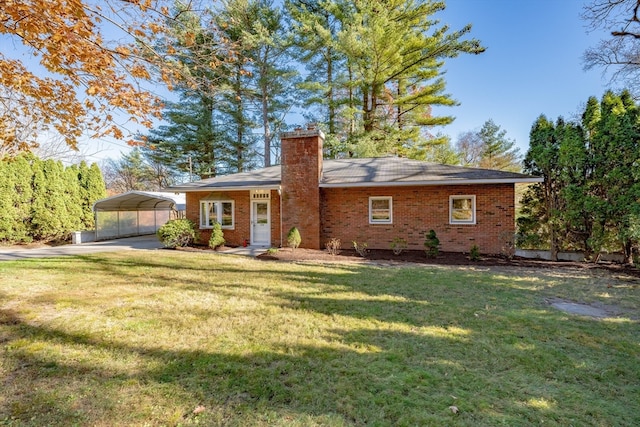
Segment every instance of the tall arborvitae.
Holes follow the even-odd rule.
[[[93,206],[95,202],[106,197],[106,188],[102,173],[97,164],[93,162],[87,170],[86,163],[82,162],[80,166],[80,174],[79,179],[82,196],[83,225],[85,229],[95,229],[95,217],[93,211]]]
[[[7,160],[1,160],[0,163],[0,242],[14,242],[14,236],[13,229],[17,219],[15,213],[15,209],[13,197],[14,193],[15,177],[13,168]]]
[[[10,161],[10,165],[14,171],[14,177],[15,181],[13,187],[14,211],[17,221],[13,227],[13,240],[17,242],[28,242],[32,240],[30,232],[30,206],[33,195],[32,183],[33,179],[33,175],[32,164],[36,158],[31,153],[22,153]]]
[[[69,232],[73,231],[73,221],[69,215],[65,184],[64,171],[61,163],[51,160],[34,162],[33,201],[31,206],[32,230],[34,239],[47,241],[66,238]]]
[[[627,261],[632,262],[632,246],[637,244],[639,237],[630,233],[629,226],[640,214],[640,175],[637,171],[640,160],[640,140],[639,111],[629,93],[625,91],[620,96],[608,91],[599,103],[599,114],[584,115],[600,117],[596,120],[585,120],[585,129],[590,136],[588,146],[591,158],[592,174],[589,184],[589,209],[593,216],[596,225],[591,239],[603,245],[605,241],[599,241],[600,234],[605,238],[607,230],[616,230],[617,237],[621,242]],[[599,250],[599,246],[594,246],[593,250]]]
[[[22,243],[34,240],[51,240],[68,238],[70,232],[83,229],[90,229],[94,228],[92,208],[94,202],[106,196],[102,173],[96,164],[88,168],[85,162],[65,168],[61,162],[51,160],[43,161],[29,153],[23,153],[13,158],[0,160],[0,242],[13,243]]]
[[[46,177],[43,168],[43,162],[38,159],[33,164],[33,197],[31,207],[31,216],[32,234],[36,240],[48,240],[53,233],[53,230],[58,230],[61,226],[53,211],[50,201],[50,195],[48,179],[52,176]]]
[[[84,216],[82,194],[79,178],[79,167],[76,165],[72,165],[63,169],[63,181],[64,189],[63,191],[66,210],[66,220],[63,226],[69,232],[82,229]]]
[[[555,125],[542,114],[534,124],[530,132],[530,147],[524,160],[524,167],[525,171],[534,175],[540,176],[544,179],[543,183],[535,184],[531,186],[523,201],[525,214],[518,219],[520,238],[519,246],[526,246],[527,243],[536,244],[548,239],[547,243],[551,251],[552,260],[557,260],[557,255],[559,250],[557,217],[559,201],[558,166],[558,157],[559,145],[555,135]],[[535,240],[534,236],[540,236],[540,240]]]
[[[525,201],[525,215],[518,222],[524,226],[521,231],[536,234],[546,229],[553,254],[562,249],[580,249],[585,251],[588,258],[596,259],[602,249],[620,249],[625,255],[627,262],[631,262],[640,242],[640,174],[637,170],[640,162],[640,110],[626,91],[618,95],[608,91],[599,102],[596,98],[589,98],[580,123],[567,123],[560,118],[555,126],[542,117],[537,121],[531,132],[531,146],[525,160],[525,171],[541,174],[545,179],[545,183],[533,187],[533,191]]]

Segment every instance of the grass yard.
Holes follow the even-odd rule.
[[[640,426],[640,281],[599,271],[499,270],[430,266],[390,267],[349,264],[286,264],[218,254],[171,251],[138,251],[85,256],[0,263],[0,426],[87,425],[362,426],[494,426],[499,425]],[[599,320],[556,311],[545,301],[556,298],[615,306],[621,315]]]

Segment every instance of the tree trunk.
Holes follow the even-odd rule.
[[[328,88],[327,92],[328,104],[328,129],[330,135],[334,135],[336,127],[335,120],[336,113],[335,110],[334,94],[333,81],[333,66],[332,55],[333,53],[331,47],[327,47],[327,84]]]
[[[236,144],[236,162],[237,172],[244,172],[244,116],[242,96],[241,67],[237,65],[236,72],[236,80],[235,82],[236,86],[235,93],[236,91],[237,108],[236,117],[238,118],[236,124],[237,128],[236,137],[237,139]]]
[[[267,78],[267,70],[265,66],[261,70],[260,82],[261,98],[261,108],[262,120],[264,135],[264,167],[268,167],[271,166],[271,136],[269,120],[269,100]]]
[[[633,256],[633,247],[632,242],[630,239],[626,239],[623,243],[624,261],[625,263],[633,265],[632,264],[634,263]]]
[[[362,88],[362,99],[363,121],[363,125],[365,133],[369,132],[373,129],[371,115],[371,109],[370,104],[371,100],[369,94],[369,88],[366,86]]]
[[[545,188],[547,204],[547,213],[549,220],[550,245],[551,259],[553,261],[558,261],[558,239],[556,231],[555,220],[555,215],[556,207],[555,198],[553,193],[553,189],[551,183],[545,181]]]

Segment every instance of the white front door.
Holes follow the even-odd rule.
[[[270,202],[268,201],[252,201],[251,214],[251,245],[270,246],[271,242],[270,206]]]

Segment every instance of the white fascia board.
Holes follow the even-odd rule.
[[[379,187],[424,186],[463,185],[476,185],[499,184],[537,183],[545,181],[543,178],[535,177],[529,178],[505,179],[479,180],[452,180],[430,181],[411,181],[395,182],[374,182],[352,183],[341,183],[331,184],[321,183],[319,187],[326,188],[338,188],[361,187]]]
[[[257,185],[250,186],[241,186],[219,187],[171,187],[171,191],[178,193],[187,192],[201,192],[224,191],[248,191],[258,189],[272,190],[276,190],[280,189],[280,185],[269,185],[265,186]]]

